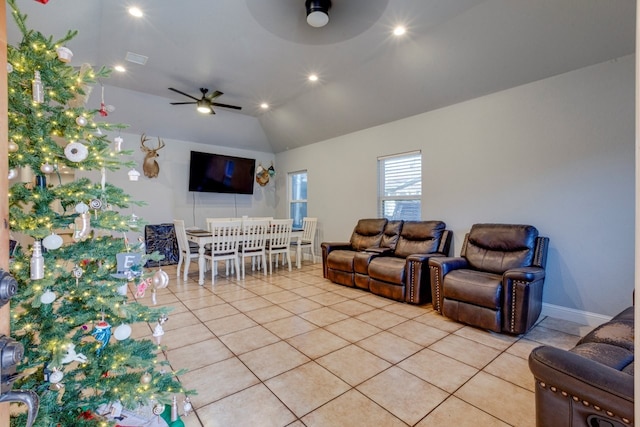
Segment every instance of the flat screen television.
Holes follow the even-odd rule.
[[[228,193],[239,194],[253,194],[255,174],[255,159],[251,159],[217,154],[191,151],[189,178],[189,191],[198,192]]]

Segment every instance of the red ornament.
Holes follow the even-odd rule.
[[[47,4],[48,2],[48,0],[36,0],[36,1],[41,3],[43,4]]]
[[[102,102],[99,111],[100,115],[104,117],[104,116],[108,116],[108,113],[105,106],[104,102]]]

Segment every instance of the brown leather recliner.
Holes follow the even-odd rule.
[[[323,273],[324,277],[336,283],[351,287],[355,287],[355,273],[354,260],[357,253],[362,252],[369,249],[367,258],[378,255],[382,244],[386,244],[390,245],[394,243],[394,239],[389,237],[385,238],[383,243],[383,237],[388,221],[385,217],[375,219],[360,219],[356,225],[353,231],[349,242],[325,242],[321,243],[323,263]],[[368,264],[368,259],[360,259],[360,263],[364,263]],[[391,250],[391,246],[387,248],[383,250]]]
[[[405,221],[403,225],[394,251],[379,257],[372,258],[368,266],[369,288],[371,292],[394,300],[418,304],[423,304],[431,301],[431,293],[428,261],[431,257],[448,255],[451,238],[451,234],[443,221]]]
[[[529,330],[538,318],[541,310],[548,238],[539,236],[536,228],[530,225],[490,224],[475,224],[467,234],[462,245],[460,257],[430,258],[429,263],[434,309],[445,316],[457,321],[497,332],[506,332],[514,334],[522,334]]]

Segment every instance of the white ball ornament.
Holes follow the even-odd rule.
[[[10,180],[16,178],[18,174],[16,170],[17,169],[10,169],[8,172],[8,179]]]
[[[118,136],[119,137],[114,138],[114,148],[115,152],[120,152],[122,149],[122,144],[124,141],[122,137]]]
[[[48,250],[53,250],[57,249],[61,247],[63,243],[63,241],[62,237],[54,233],[52,233],[52,234],[46,237],[42,240],[42,245]]]
[[[54,172],[54,166],[48,163],[45,163],[41,165],[40,169],[42,173],[48,174]]]
[[[152,278],[152,282],[155,288],[158,289],[162,289],[167,287],[169,283],[169,279],[168,274],[164,271],[160,269],[160,270],[156,271]]]
[[[19,148],[18,144],[17,144],[13,141],[9,141],[8,144],[8,151],[11,153],[17,152]]]
[[[114,332],[114,336],[117,340],[121,341],[126,339],[130,337],[132,332],[132,327],[126,324],[121,324],[116,328]]]
[[[151,382],[152,378],[151,374],[150,374],[147,372],[146,372],[141,376],[140,381],[143,384],[148,384]]]
[[[83,202],[79,202],[75,207],[75,211],[80,214],[87,213],[89,210],[89,206]]]
[[[82,126],[84,126],[83,127],[87,125],[88,121],[84,116],[78,116],[75,121],[76,121],[77,125]]]
[[[56,384],[61,382],[64,376],[63,372],[59,370],[55,370],[49,374],[49,382],[53,384]]]
[[[50,304],[54,302],[57,296],[54,292],[48,289],[44,292],[40,298],[41,303],[44,304]]]
[[[84,160],[88,157],[88,148],[84,145],[78,142],[72,142],[67,145],[64,150],[65,156],[67,159],[73,162],[80,162]]]

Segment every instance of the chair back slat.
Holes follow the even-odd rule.
[[[282,248],[288,248],[290,244],[291,240],[291,234],[293,219],[282,219],[280,220],[274,220],[270,221],[270,226],[268,236],[269,248],[273,249]]]
[[[179,249],[179,250],[184,251],[189,251],[189,245],[186,234],[186,230],[184,220],[173,219],[174,228]]]
[[[302,243],[309,243],[313,244],[315,240],[316,229],[317,225],[317,218],[307,217],[303,217],[303,230]]]
[[[244,220],[242,224],[242,253],[261,251],[264,251],[266,244],[266,236],[269,225],[269,220]]]
[[[212,221],[208,223],[212,236],[212,242],[211,251],[213,255],[232,254],[238,252],[239,236],[241,229],[241,221],[224,220],[220,221]]]

